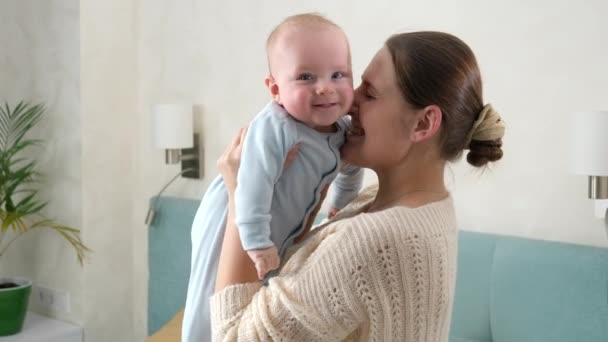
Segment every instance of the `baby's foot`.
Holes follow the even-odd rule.
[[[251,250],[247,251],[250,258],[254,263],[256,268],[259,280],[262,280],[267,272],[277,269],[279,267],[280,261],[277,248],[274,246],[269,248],[263,249]]]

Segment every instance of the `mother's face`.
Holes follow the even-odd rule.
[[[344,160],[356,166],[367,167],[378,171],[389,168],[405,158],[411,146],[410,132],[415,121],[415,110],[404,99],[399,88],[391,55],[384,46],[378,52],[372,60],[362,76],[362,84],[356,89],[353,110],[353,132],[347,136],[346,142],[342,149],[342,156]]]

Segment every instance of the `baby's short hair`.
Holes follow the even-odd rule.
[[[340,29],[340,27],[330,20],[318,13],[304,13],[290,16],[286,18],[273,29],[268,37],[266,45],[267,51],[269,51],[276,41],[279,34],[283,29],[287,27],[296,25],[304,27],[318,27],[329,26],[334,27]]]
[[[270,57],[272,49],[276,43],[281,32],[287,27],[296,26],[306,28],[312,28],[333,27],[342,30],[339,26],[319,13],[305,13],[301,14],[293,15],[286,18],[273,29],[267,39],[266,48],[269,68],[270,70]]]

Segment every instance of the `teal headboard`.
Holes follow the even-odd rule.
[[[566,342],[608,341],[608,249],[595,247],[490,234],[461,231],[459,239],[456,293],[449,342],[537,341]]]
[[[152,335],[171,319],[176,313],[184,307],[190,270],[191,243],[190,234],[192,222],[200,201],[189,199],[169,197],[161,197],[156,204],[156,215],[153,223],[149,228],[148,236],[149,250],[148,255],[149,259],[148,322],[148,335]],[[150,203],[154,203],[154,197]]]

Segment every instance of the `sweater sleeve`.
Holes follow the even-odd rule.
[[[364,169],[350,165],[345,163],[342,167],[338,175],[332,184],[329,200],[330,205],[337,209],[342,209],[349,203],[356,198],[362,186],[364,173]]]
[[[247,250],[267,248],[273,245],[270,236],[270,212],[275,184],[281,174],[287,153],[295,144],[297,132],[286,116],[281,107],[271,102],[264,110],[268,112],[257,116],[250,124],[243,146],[243,152],[237,180],[235,211],[237,223],[243,248]]]
[[[365,317],[365,312],[355,289],[355,279],[352,275],[362,269],[356,265],[367,264],[366,260],[361,260],[361,250],[353,245],[353,241],[345,241],[346,235],[336,233],[326,238],[318,248],[311,247],[302,254],[310,254],[305,261],[299,260],[302,264],[299,269],[271,278],[267,287],[256,283],[230,286],[212,296],[210,306],[214,341],[275,341],[279,340],[292,341],[321,340],[326,341],[342,341],[360,326]],[[291,258],[302,258],[299,253]],[[339,239],[336,235],[342,235]]]

